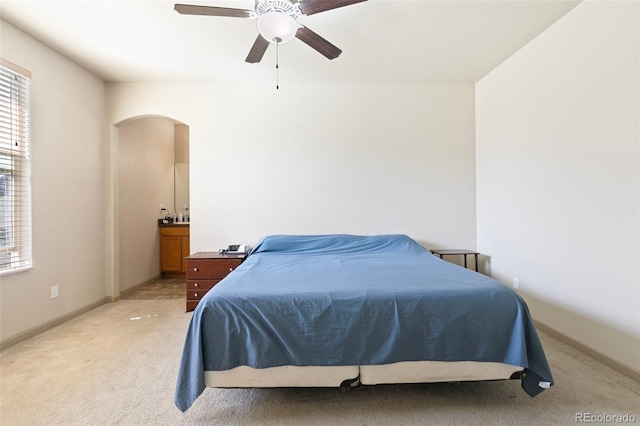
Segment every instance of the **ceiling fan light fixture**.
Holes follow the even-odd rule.
[[[292,40],[295,36],[299,26],[295,19],[291,16],[280,12],[268,12],[258,16],[257,21],[258,30],[262,37],[270,43],[279,44],[283,44]]]
[[[188,15],[200,15],[247,18],[257,18],[257,28],[259,33],[254,42],[245,61],[249,63],[257,63],[261,61],[269,45],[274,44],[278,45],[289,42],[295,37],[330,60],[338,57],[342,52],[341,50],[305,26],[298,22],[298,17],[311,15],[367,1],[368,0],[255,0],[255,6],[254,10],[184,4],[175,4],[174,8],[178,13]]]

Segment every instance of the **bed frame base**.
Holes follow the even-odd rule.
[[[205,371],[205,383],[207,387],[222,388],[258,388],[281,387],[332,387],[349,388],[364,385],[410,383],[451,382],[520,379],[525,375],[522,367],[497,362],[472,362],[468,361],[452,362],[428,361],[414,361],[372,366],[341,366],[337,367],[315,366],[285,366],[260,369],[256,369],[246,366],[241,366],[225,371]]]

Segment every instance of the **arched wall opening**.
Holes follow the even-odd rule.
[[[189,127],[177,119],[161,115],[141,115],[122,120],[112,126],[111,132],[110,205],[109,233],[112,242],[110,251],[107,295],[111,301],[118,300],[122,293],[160,278],[160,247],[157,221],[161,205],[173,212],[176,208],[176,193],[185,191],[176,189],[176,163],[189,163]],[[184,193],[180,195],[180,202],[185,203]]]

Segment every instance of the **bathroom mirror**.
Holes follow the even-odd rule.
[[[174,204],[176,212],[183,212],[185,205],[189,208],[190,207],[189,196],[189,163],[175,163],[174,174]]]

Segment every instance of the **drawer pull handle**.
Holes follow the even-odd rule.
[[[200,294],[196,293],[195,292],[194,297],[198,298],[200,296],[198,295]]]
[[[194,283],[194,287],[198,287],[200,285],[198,283]]]
[[[197,266],[196,268],[195,266],[193,269],[194,272],[197,272],[198,270]]]

